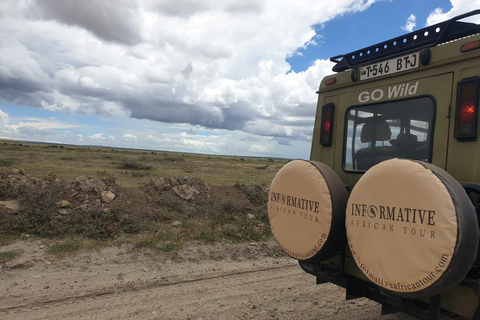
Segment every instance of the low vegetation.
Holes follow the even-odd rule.
[[[71,238],[66,238],[59,241],[51,242],[48,246],[48,253],[53,255],[57,257],[61,257],[69,255],[73,255],[83,250],[90,251],[98,251],[110,244],[106,241],[93,241],[76,237],[69,237]]]
[[[43,177],[53,173],[57,179],[73,179],[80,176],[89,177],[96,177],[98,173],[114,177],[119,185],[123,187],[135,187],[142,186],[154,177],[186,176],[199,178],[211,185],[225,185],[232,186],[237,183],[269,185],[276,172],[286,163],[286,159],[236,157],[179,153],[121,149],[40,144],[0,140],[0,170],[12,168],[23,168],[30,176]]]
[[[276,172],[287,161],[274,159],[226,157],[174,153],[33,144],[25,143],[20,144],[0,142],[0,201],[14,199],[21,203],[21,210],[14,214],[0,211],[0,245],[6,245],[13,239],[26,235],[48,239],[48,251],[56,256],[71,255],[83,250],[99,250],[119,237],[134,242],[136,247],[165,251],[180,250],[187,241],[212,243],[219,240],[237,242],[266,240],[271,236],[267,213],[267,194],[268,186]],[[114,202],[105,202],[100,194],[108,189],[116,195]],[[155,184],[156,179],[167,177],[170,184]],[[14,163],[16,169],[1,166]],[[68,201],[68,206],[59,205],[59,201]],[[191,190],[191,195],[182,195],[184,190]]]
[[[10,261],[14,259],[20,255],[20,253],[16,251],[3,251],[5,252],[0,252],[0,263],[4,263]]]
[[[132,170],[152,170],[155,168],[151,165],[148,165],[137,160],[133,159],[123,159],[119,165],[118,167],[119,169]]]

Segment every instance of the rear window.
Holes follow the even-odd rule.
[[[427,96],[418,98],[390,102],[386,102],[363,106],[350,107],[346,113],[345,139],[344,148],[343,167],[345,171],[365,171],[382,161],[393,158],[404,158],[431,162],[433,128],[435,103],[433,99]]]

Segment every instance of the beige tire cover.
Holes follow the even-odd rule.
[[[300,260],[318,260],[327,259],[334,255],[345,243],[345,208],[348,196],[343,183],[336,173],[323,163],[300,160],[295,160],[286,164],[283,168],[279,170],[272,182],[269,194],[268,213],[272,232],[280,247],[290,256]]]
[[[460,282],[469,270],[475,258],[478,241],[478,227],[475,210],[462,186],[444,170],[427,163],[402,159],[392,159],[380,163],[367,171],[356,184],[350,195],[346,210],[346,225],[348,242],[354,259],[361,270],[372,282],[388,290],[407,297],[424,297],[442,293]]]

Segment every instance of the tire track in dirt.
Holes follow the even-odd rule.
[[[204,245],[191,245],[176,253],[166,254],[133,248],[129,245],[108,247],[99,252],[84,252],[72,257],[53,260],[40,248],[42,244],[36,241],[16,242],[4,250],[23,250],[23,256],[0,270],[0,320],[27,319],[35,320],[46,319],[192,319],[328,319],[332,320],[371,319],[412,319],[402,315],[381,317],[380,305],[365,299],[345,300],[345,290],[332,284],[315,285],[315,277],[303,272],[296,261],[269,250],[271,243],[235,245],[224,244]]]
[[[297,265],[288,265],[286,266],[282,266],[265,268],[253,270],[247,270],[212,276],[201,277],[197,278],[180,280],[172,282],[156,281],[149,281],[145,283],[135,284],[117,285],[110,288],[102,289],[102,292],[94,292],[78,295],[70,296],[42,301],[38,301],[28,304],[10,306],[0,308],[0,313],[9,312],[19,309],[24,309],[40,307],[53,304],[66,303],[73,301],[77,302],[84,299],[95,298],[99,298],[105,296],[133,292],[139,292],[139,291],[165,287],[182,285],[205,281],[218,280],[226,278],[270,271],[281,269],[297,268]],[[244,282],[243,284],[253,284],[258,281]],[[278,279],[285,277],[285,275],[277,278]],[[271,278],[273,281],[275,278]]]
[[[296,264],[234,272],[191,279],[185,278],[172,282],[153,282],[121,287],[113,287],[101,292],[94,292],[78,296],[70,296],[0,309],[0,317],[5,320],[16,319],[226,319],[293,319],[297,318],[308,319],[380,319],[380,309],[378,305],[364,299],[354,302],[344,300],[344,290],[331,284],[316,286],[313,277],[302,272]],[[401,316],[381,318],[384,319],[408,319]]]
[[[196,314],[195,309],[200,301],[206,302],[218,299],[228,291],[230,296],[245,296],[239,288],[246,287],[254,287],[263,282],[278,281],[298,275],[298,270],[296,265],[283,266],[249,270],[193,279],[182,279],[174,282],[162,283],[157,282],[141,284],[137,286],[114,287],[100,292],[94,292],[78,296],[62,297],[45,301],[40,301],[29,304],[7,307],[0,309],[1,319],[41,319],[82,318],[85,314],[80,316],[79,312],[86,312],[91,313],[88,318],[117,319],[120,311],[122,318],[145,316],[152,314],[156,310],[145,312],[142,301],[146,297],[159,295],[164,297],[165,304],[160,308],[172,313],[167,313],[159,317],[165,319],[176,318],[175,309],[177,308],[176,301],[181,298],[186,298],[186,303],[196,307],[192,310],[192,314]],[[211,288],[223,288],[222,294],[204,295],[203,293],[211,291]]]

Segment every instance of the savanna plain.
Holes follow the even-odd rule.
[[[364,319],[412,319],[404,314],[381,316],[380,305],[364,299],[345,301],[345,290],[330,284],[315,285],[315,279],[301,270],[296,261],[288,257],[278,248],[271,234],[267,214],[267,198],[269,185],[275,174],[288,160],[284,159],[221,156],[50,144],[45,144],[0,140],[0,319]]]

